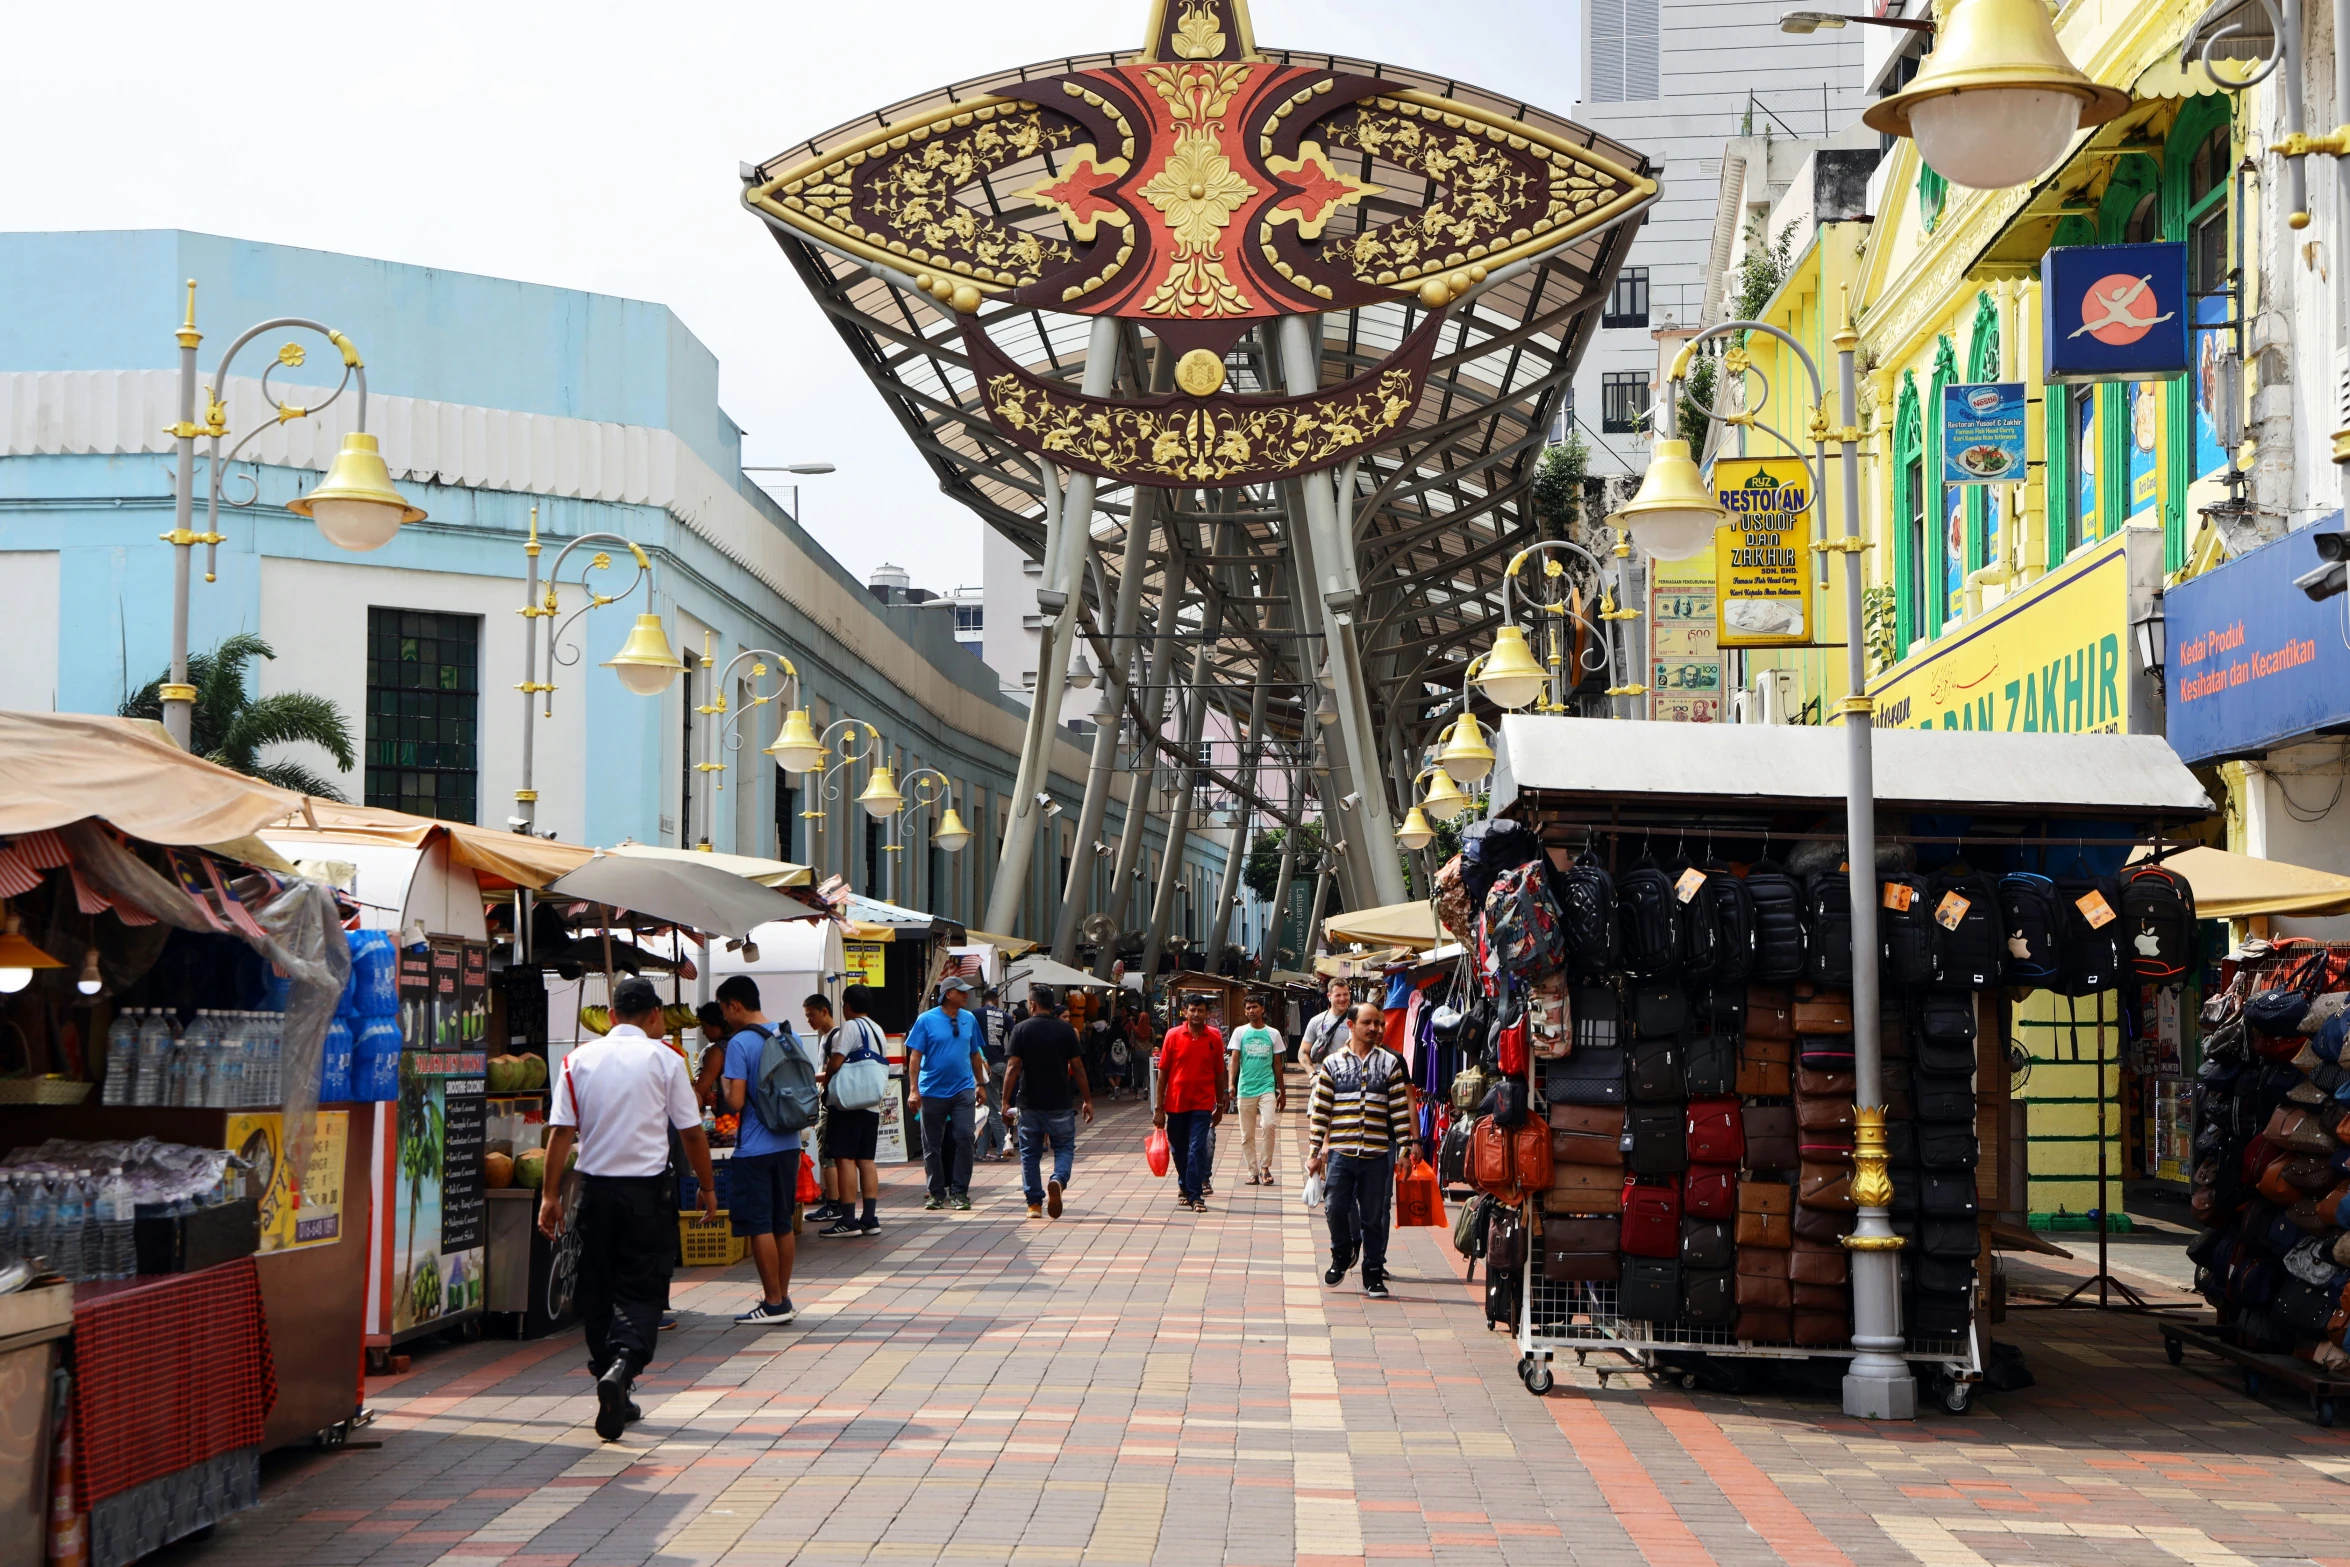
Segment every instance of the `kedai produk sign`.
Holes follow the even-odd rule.
[[[2165,672],[2168,739],[2182,760],[2192,763],[2252,755],[2321,730],[2350,725],[2350,645],[2345,644],[2345,598],[2312,603],[2292,582],[2316,561],[2311,530],[2302,529],[2168,590],[2164,601],[2168,650]]]

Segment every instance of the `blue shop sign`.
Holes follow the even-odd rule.
[[[2316,563],[2312,529],[2301,529],[2169,590],[2165,597],[2167,735],[2176,753],[2189,764],[2252,755],[2321,730],[2350,726],[2350,628],[2344,620],[2350,597],[2312,603],[2292,582]]]
[[[1946,385],[1941,419],[1943,483],[1954,485],[2022,482],[2026,474],[2026,386],[2021,382]]]
[[[2141,380],[2182,375],[2189,369],[2192,316],[2187,289],[2186,247],[2178,242],[2054,248],[2045,253],[2042,265],[2043,328],[2045,380],[2052,383]]]

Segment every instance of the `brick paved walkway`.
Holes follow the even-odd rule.
[[[1972,1415],[1875,1428],[1841,1417],[1831,1395],[1722,1397],[1562,1372],[1549,1398],[1529,1397],[1436,1229],[1401,1234],[1391,1303],[1320,1287],[1316,1229],[1289,1187],[1234,1189],[1236,1134],[1225,1134],[1214,1213],[1186,1215],[1138,1157],[1147,1120],[1128,1104],[1085,1133],[1066,1219],[1027,1221],[1014,1165],[981,1165],[972,1214],[920,1215],[912,1171],[891,1182],[878,1241],[802,1241],[796,1326],[762,1333],[726,1321],[755,1297],[749,1266],[680,1278],[684,1323],[639,1391],[649,1416],[619,1445],[597,1442],[577,1337],[424,1351],[408,1374],[370,1384],[381,1448],[273,1461],[262,1507],[169,1554],[171,1567],[614,1567],[903,1561],[1353,1565],[1388,1557],[1471,1563],[1993,1567],[2233,1567],[2276,1562],[2350,1564],[2350,1439],[2243,1396],[2234,1381],[2169,1366],[2142,1319],[2018,1312],[1997,1336],[2024,1345],[2040,1385],[1980,1399]],[[1284,1125],[1283,1165],[1296,1170],[1295,1115]]]

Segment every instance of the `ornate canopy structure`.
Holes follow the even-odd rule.
[[[1642,213],[1658,193],[1641,155],[1562,119],[1463,84],[1342,56],[1256,47],[1244,0],[1156,0],[1142,50],[1063,59],[959,83],[795,145],[743,171],[745,206],[762,218],[946,490],[1042,562],[1045,626],[1029,761],[987,924],[1010,930],[1035,829],[1035,777],[1074,643],[1087,643],[1105,675],[1104,719],[1054,949],[1068,962],[1087,906],[1108,775],[1167,763],[1177,835],[1201,803],[1198,741],[1209,708],[1228,713],[1241,753],[1205,768],[1205,785],[1259,820],[1323,816],[1350,904],[1393,903],[1405,894],[1391,826],[1468,659],[1501,616],[1501,572],[1535,534],[1526,495],[1533,466]],[[1121,921],[1139,832],[1127,832],[1109,914]],[[1149,924],[1164,934],[1166,887]]]

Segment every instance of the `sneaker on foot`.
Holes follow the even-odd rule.
[[[1348,1271],[1348,1265],[1334,1262],[1323,1274],[1326,1286],[1335,1288],[1342,1282]]]
[[[819,1231],[820,1235],[828,1237],[853,1236],[865,1233],[865,1229],[855,1217],[841,1216],[823,1230]]]
[[[923,1206],[925,1211],[941,1211],[947,1206],[944,1198],[937,1195],[933,1195],[927,1198]]]
[[[973,1205],[967,1194],[957,1194],[951,1199],[952,1207],[957,1211],[970,1211]]]
[[[733,1319],[737,1325],[761,1325],[778,1326],[788,1324],[796,1318],[796,1310],[787,1299],[780,1303],[763,1302]]]
[[[1063,1185],[1059,1180],[1055,1179],[1047,1182],[1045,1211],[1049,1216],[1056,1219],[1063,1214]]]
[[[868,1237],[880,1234],[880,1226],[877,1218],[869,1220],[863,1220],[858,1226],[855,1233],[861,1236]]]
[[[1390,1299],[1390,1292],[1383,1281],[1367,1282],[1364,1288],[1364,1296],[1368,1299],[1381,1300]]]
[[[626,1423],[631,1379],[625,1361],[616,1359],[596,1380],[598,1408],[593,1427],[600,1438],[607,1441],[617,1440],[623,1433]]]
[[[660,1330],[672,1330],[677,1328],[679,1320],[676,1313],[672,1311],[663,1313],[658,1324]]]
[[[1036,1203],[1028,1203],[1027,1208],[1027,1216],[1032,1219],[1042,1219],[1045,1213],[1043,1205]]]

